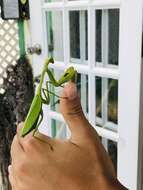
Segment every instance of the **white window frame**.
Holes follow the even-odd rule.
[[[32,36],[32,44],[38,43],[42,45],[43,52],[41,56],[33,56],[34,75],[38,75],[41,70],[41,64],[46,56],[48,51],[47,52],[46,37],[45,18],[44,14],[45,10],[63,10],[63,23],[64,31],[63,29],[64,53],[64,62],[57,62],[50,67],[56,69],[64,69],[71,65],[70,61],[69,40],[69,27],[68,10],[88,10],[88,65],[73,64],[79,73],[84,74],[88,74],[89,86],[89,97],[88,101],[89,105],[89,119],[92,124],[95,125],[95,105],[95,94],[93,90],[92,90],[95,85],[95,76],[116,79],[119,81],[118,109],[118,132],[95,126],[95,128],[102,137],[118,142],[118,177],[123,184],[132,190],[141,190],[140,173],[141,175],[141,162],[138,162],[140,154],[138,150],[140,149],[139,142],[141,139],[139,138],[140,126],[140,93],[141,71],[141,44],[142,22],[142,0],[134,1],[136,0],[82,0],[72,1],[64,0],[60,2],[46,3],[44,1],[37,0],[35,4],[34,0],[30,0],[31,14],[31,20],[30,24]],[[119,67],[95,67],[95,44],[93,43],[95,40],[95,9],[111,9],[114,8],[120,8],[120,25],[119,56]],[[64,122],[63,117],[58,113],[52,111],[48,108],[44,108],[48,111],[48,117],[59,121]]]

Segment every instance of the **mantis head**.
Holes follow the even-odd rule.
[[[68,68],[60,78],[59,80],[59,84],[62,84],[71,80],[74,79],[75,75],[77,72],[74,68],[74,66],[73,68],[72,66]]]

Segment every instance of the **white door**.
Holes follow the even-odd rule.
[[[141,169],[139,152],[140,148],[139,144],[140,140],[139,136],[140,130],[140,100],[141,54],[142,18],[142,0],[134,1],[136,0],[35,0],[37,1],[30,0],[31,17],[30,24],[30,28],[32,39],[32,44],[41,44],[42,48],[42,52],[41,56],[33,55],[33,62],[34,74],[37,75],[40,73],[45,57],[49,55],[53,55],[55,59],[55,64],[50,66],[54,70],[57,78],[63,70],[72,64],[77,69],[78,73],[77,85],[81,95],[81,100],[84,111],[86,115],[101,137],[102,142],[114,161],[115,167],[117,166],[117,174],[120,181],[131,190],[141,190]],[[47,117],[44,122],[44,131],[50,135],[55,136],[60,134],[63,138],[69,135],[69,131],[66,131],[66,125],[58,109],[58,103],[57,99],[53,98],[51,105],[45,108],[45,113],[47,113]],[[58,89],[51,88],[56,94]]]

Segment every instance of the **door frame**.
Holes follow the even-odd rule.
[[[119,65],[118,70],[112,75],[119,76],[119,81],[118,106],[118,133],[115,137],[118,142],[118,177],[121,182],[131,190],[141,190],[141,176],[142,164],[140,160],[141,154],[142,156],[141,145],[143,140],[140,134],[140,130],[142,129],[142,122],[141,122],[143,111],[140,106],[142,98],[141,89],[141,52],[142,30],[142,0],[135,1],[133,0],[88,0],[73,2],[69,2],[65,0],[55,3],[48,3],[44,5],[42,0],[37,0],[36,3],[32,0],[29,0],[30,4],[30,12],[31,14],[30,27],[32,39],[32,44],[39,43],[42,47],[42,56],[33,55],[33,62],[34,74],[37,75],[41,72],[41,66],[46,55],[47,50],[45,36],[44,16],[43,12],[46,8],[49,9],[58,10],[64,8],[64,10],[69,9],[73,9],[77,6],[83,9],[87,8],[89,15],[89,21],[88,25],[89,29],[89,33],[92,33],[93,26],[91,20],[94,13],[91,11],[93,6],[97,8],[106,8],[110,7],[115,8],[119,6],[120,10],[120,25],[119,56]],[[105,131],[95,127],[100,135],[108,136],[109,135],[114,136],[114,132],[109,134]],[[59,115],[49,111],[49,116],[63,121],[63,118]],[[95,53],[91,50],[89,56],[89,62],[93,62],[95,57]],[[92,40],[94,39],[94,35],[89,35],[88,39],[90,48],[92,46]],[[65,58],[66,63],[69,64],[68,59],[69,55],[64,52]],[[64,32],[65,34],[65,40],[69,38],[68,29]],[[94,109],[90,105],[93,105],[92,98],[89,102],[90,109]],[[68,19],[63,19],[64,24],[68,23]],[[103,70],[96,68],[96,72],[99,73]],[[64,11],[64,16],[68,16],[66,11]],[[110,75],[110,69],[105,74]],[[89,89],[90,87],[91,89],[93,85],[91,81]],[[55,68],[60,68],[56,63]],[[62,68],[65,68],[63,64],[61,64],[61,69]],[[64,47],[68,48],[65,44],[64,42]],[[89,118],[93,118],[93,114]]]

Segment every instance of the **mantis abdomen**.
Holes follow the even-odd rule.
[[[24,124],[25,127],[22,130],[22,137],[23,137],[33,130],[35,128],[34,124],[36,123],[36,125],[38,121],[37,121],[39,118],[39,113],[41,112],[42,108],[42,104],[41,97],[38,95],[36,95],[32,102],[31,106],[25,121]]]

